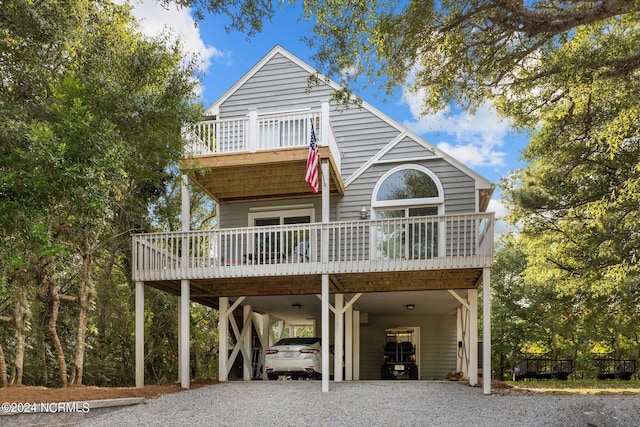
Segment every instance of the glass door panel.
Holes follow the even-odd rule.
[[[419,222],[411,222],[408,227],[408,232],[409,238],[407,242],[407,258],[412,259],[420,259],[431,258],[437,255],[438,231],[437,222],[427,220],[423,220]],[[438,207],[422,207],[418,208],[408,208],[408,217],[436,216],[438,213]]]
[[[281,242],[280,241],[280,233],[273,231],[263,231],[254,233],[254,246],[253,263],[264,264],[274,263],[279,258]],[[255,226],[260,227],[275,226],[280,225],[280,218],[257,218],[255,221]]]
[[[309,254],[311,244],[310,243],[310,234],[308,229],[297,229],[287,231],[286,236],[286,245],[285,252],[287,255],[287,259],[291,262],[309,262],[310,259]],[[284,219],[284,224],[288,225],[301,224],[307,224],[311,222],[311,218],[307,215],[302,216],[286,217]]]

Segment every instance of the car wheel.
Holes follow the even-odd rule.
[[[316,373],[318,372],[314,373],[314,378],[317,380],[322,380],[322,374],[320,373]]]
[[[271,373],[267,374],[268,379],[271,380],[276,380],[278,379],[278,375],[274,374],[269,374]]]
[[[291,380],[295,381],[299,379],[300,378],[296,375],[291,375]]]

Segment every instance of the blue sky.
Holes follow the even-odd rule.
[[[239,33],[227,33],[224,28],[229,19],[221,16],[208,16],[196,26],[189,10],[172,8],[165,10],[154,2],[138,3],[132,0],[133,12],[140,22],[140,30],[152,36],[164,29],[180,37],[184,50],[200,58],[202,75],[201,99],[205,107],[210,105],[277,44],[283,47],[313,66],[310,50],[299,39],[309,32],[309,24],[298,19],[298,10],[292,9],[278,13],[271,23],[266,23],[262,32],[250,39]],[[483,105],[473,116],[461,111],[454,106],[448,111],[424,117],[419,117],[420,94],[411,94],[399,87],[393,99],[369,93],[358,94],[367,102],[421,135],[432,144],[447,152],[497,185],[501,177],[522,165],[519,161],[521,151],[527,141],[525,137],[514,132],[507,122],[499,120],[489,105]],[[505,213],[499,199],[500,193],[497,189],[489,209],[500,216]]]

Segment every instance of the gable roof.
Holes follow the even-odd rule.
[[[362,99],[361,108],[367,110],[400,132],[399,136],[392,141],[346,180],[345,187],[348,185],[370,167],[377,162],[390,150],[406,138],[409,138],[426,149],[454,166],[475,180],[475,188],[493,191],[495,185],[450,155],[432,145],[422,137],[396,121]],[[321,74],[313,67],[279,45],[275,45],[267,54],[246,73],[217,100],[205,110],[205,116],[218,115],[220,106],[270,61],[277,55],[282,55],[296,65],[312,75],[318,75],[322,81],[335,91],[343,88],[332,80]]]

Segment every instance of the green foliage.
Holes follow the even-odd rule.
[[[22,0],[10,0],[0,5],[0,65],[3,74],[0,84],[0,273],[3,293],[0,300],[1,315],[12,317],[15,309],[29,317],[25,328],[24,383],[56,385],[60,356],[72,367],[76,346],[86,347],[86,382],[91,384],[130,385],[133,381],[133,308],[129,269],[130,231],[151,228],[150,208],[176,180],[175,166],[182,156],[181,126],[199,119],[201,108],[195,101],[195,63],[183,57],[177,45],[162,38],[145,38],[138,32],[126,6],[86,1],[49,0],[36,4]],[[0,333],[10,369],[17,361],[18,346],[11,323],[1,323]],[[159,365],[169,362],[165,356],[176,351],[166,346],[168,338],[159,335]],[[87,295],[89,315],[86,326],[79,323],[80,296]],[[173,372],[154,366],[152,370],[166,380]],[[79,342],[78,328],[86,328],[86,342]],[[61,305],[55,320],[53,306],[59,297]],[[57,338],[52,335],[48,325],[54,319]],[[55,350],[54,339],[60,342],[63,354]],[[177,317],[166,321],[175,326]]]

